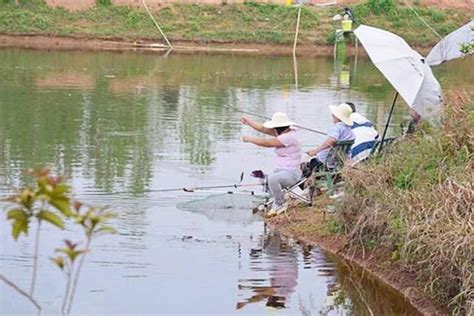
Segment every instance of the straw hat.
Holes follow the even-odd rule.
[[[346,103],[342,103],[337,106],[330,105],[329,108],[330,112],[337,118],[345,124],[349,126],[353,126],[353,122],[350,116],[352,114],[352,110],[350,106]]]
[[[277,112],[273,114],[271,121],[268,121],[262,124],[266,128],[273,128],[289,126],[294,125],[294,122],[290,121],[286,113],[278,112]]]

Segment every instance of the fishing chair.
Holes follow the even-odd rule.
[[[337,142],[335,146],[331,148],[324,166],[319,170],[315,170],[311,176],[307,177],[303,177],[290,187],[283,188],[284,194],[288,197],[298,200],[310,206],[312,205],[314,193],[326,190],[328,195],[332,195],[334,189],[342,184],[340,174],[345,161],[348,157],[354,141],[343,141]],[[258,178],[264,178],[264,184],[268,183],[267,177],[261,170],[256,170],[252,172],[251,176]],[[273,203],[273,198],[262,205],[267,208]],[[304,194],[300,189],[304,186],[308,187],[308,195]],[[308,184],[308,179],[312,182]]]
[[[304,186],[305,182],[307,181],[307,177],[302,177],[298,182],[291,186],[283,189],[283,190],[288,197],[298,200],[310,206],[312,205],[312,201],[309,196],[305,196],[305,194],[300,190],[302,186]],[[297,193],[298,189],[302,193]]]
[[[370,154],[369,158],[370,157],[377,153],[377,151],[379,151],[386,146],[391,144],[398,138],[396,137],[389,137],[384,139],[384,140],[382,145],[382,141],[378,140],[375,142],[374,146],[371,150]]]
[[[290,197],[291,197],[301,201],[309,206],[311,206],[315,197],[325,192],[328,196],[332,196],[337,189],[341,188],[344,184],[342,180],[341,173],[346,161],[350,155],[350,151],[354,143],[353,139],[350,141],[343,141],[337,142],[335,146],[329,152],[328,157],[324,166],[318,170],[314,170],[312,175],[307,178],[304,177],[291,187],[284,189]],[[373,156],[379,149],[391,144],[397,139],[393,137],[391,138],[386,138],[383,142],[383,146],[381,141],[376,141],[374,146],[371,151],[369,157]],[[304,183],[308,189],[308,196],[294,192],[294,191]]]
[[[303,186],[307,179],[306,177],[302,177],[302,178],[292,185],[288,187],[282,189],[285,195],[292,198],[299,200],[309,205],[311,204],[310,199],[306,197],[302,194],[294,192],[298,190]],[[251,176],[260,179],[265,191],[268,192],[268,175],[264,174],[261,170],[256,170],[252,171]],[[261,205],[266,209],[274,202],[274,198],[269,199],[269,200]]]
[[[324,166],[318,170],[314,170],[312,175],[309,177],[307,185],[309,192],[310,205],[311,205],[314,197],[325,191],[328,196],[332,196],[335,190],[340,188],[344,185],[341,175],[342,169],[346,161],[350,155],[350,150],[355,141],[352,140],[348,141],[338,141],[335,146],[331,148]]]

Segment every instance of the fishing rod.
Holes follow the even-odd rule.
[[[182,187],[170,188],[158,189],[144,190],[139,193],[150,193],[173,192],[177,192],[182,191],[190,193],[195,192],[204,192],[203,190],[217,189],[234,188],[234,189],[247,187],[251,187],[264,186],[264,183],[253,183],[251,184],[236,184],[220,185],[210,186],[188,187]],[[104,195],[117,194],[121,194],[134,193],[130,191],[115,191],[117,192],[89,194],[90,195]],[[228,193],[229,191],[225,191]]]
[[[232,108],[234,111],[250,115],[261,118],[269,120],[271,120],[271,118],[266,116],[260,115],[255,113],[237,109],[233,108]],[[306,127],[301,125],[295,124],[294,126],[298,128],[316,133],[323,135],[327,135],[327,133],[317,130]]]
[[[236,191],[230,190],[198,190],[194,191],[194,190],[191,191],[187,189],[185,192],[192,193],[207,193],[216,195],[217,194],[239,195],[247,195],[259,197],[263,197],[268,198],[271,194],[267,192],[259,192],[251,190],[247,191],[247,190]]]

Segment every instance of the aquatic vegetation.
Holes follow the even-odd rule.
[[[416,135],[392,146],[382,156],[359,168],[345,170],[346,186],[346,193],[337,213],[339,221],[343,224],[348,240],[346,246],[350,251],[364,251],[370,245],[388,250],[391,255],[388,259],[397,261],[407,270],[415,273],[420,284],[428,295],[447,305],[454,313],[467,314],[472,310],[474,302],[474,267],[472,263],[474,238],[474,214],[471,209],[474,198],[474,188],[472,183],[474,166],[473,151],[473,103],[467,92],[450,93],[442,128],[438,129],[423,127]]]
[[[66,274],[67,282],[61,314],[70,314],[80,274],[85,257],[90,250],[90,246],[93,237],[105,233],[115,233],[115,229],[106,223],[115,215],[106,208],[95,208],[74,200],[70,197],[71,187],[64,183],[64,178],[51,174],[48,169],[44,168],[28,172],[35,180],[33,185],[28,185],[19,189],[17,193],[5,200],[12,204],[6,211],[6,218],[11,221],[12,227],[11,235],[16,241],[22,234],[28,235],[31,226],[36,222],[36,229],[30,292],[22,290],[10,280],[0,273],[0,279],[21,294],[27,297],[41,312],[41,307],[35,300],[35,290],[38,271],[38,260],[40,249],[40,240],[42,224],[46,222],[62,230],[66,228],[66,223],[80,226],[84,232],[85,240],[84,248],[79,249],[78,244],[65,240],[65,247],[55,250],[62,254],[51,259]],[[76,260],[80,261],[76,267]]]

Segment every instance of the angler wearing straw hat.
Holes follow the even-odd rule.
[[[281,112],[276,112],[273,116],[271,120],[262,124],[254,121],[247,117],[241,117],[241,123],[251,127],[255,130],[274,137],[268,138],[249,136],[242,136],[243,142],[249,142],[262,147],[271,147],[275,148],[276,157],[275,162],[275,171],[268,176],[268,185],[271,192],[274,197],[274,202],[271,209],[268,214],[270,216],[279,214],[285,211],[288,207],[284,200],[282,188],[290,186],[294,184],[300,179],[301,175],[300,165],[302,154],[301,146],[295,132],[291,127],[294,123],[290,121],[287,115]]]
[[[337,106],[330,105],[329,109],[332,115],[333,121],[334,124],[329,132],[326,140],[318,147],[310,150],[306,153],[310,156],[316,156],[303,166],[303,174],[305,177],[309,177],[314,169],[317,170],[324,166],[331,148],[336,145],[336,142],[354,140],[354,135],[351,129],[353,122],[351,118],[352,109],[347,103],[343,103]]]

